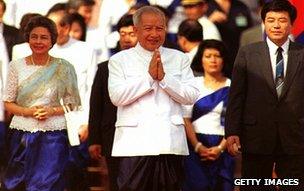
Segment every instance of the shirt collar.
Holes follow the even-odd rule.
[[[280,48],[267,37],[266,41],[269,48],[271,54],[275,55],[277,51],[278,48]],[[289,46],[290,42],[290,41],[288,38],[283,45],[280,47],[283,49],[283,53],[287,53],[288,51]]]
[[[195,55],[197,53],[199,45],[198,47],[198,45],[193,48],[192,49],[189,53]]]

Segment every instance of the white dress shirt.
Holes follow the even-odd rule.
[[[17,44],[13,46],[12,53],[12,60],[17,60],[31,55],[32,54],[32,50],[30,48],[29,43],[25,42],[23,43]]]
[[[206,16],[204,16],[200,18],[199,17],[198,22],[202,25],[203,29],[203,38],[204,40],[208,39],[212,39],[221,40],[221,36],[215,24],[209,20]]]
[[[165,78],[161,81],[154,81],[148,73],[149,64],[153,53],[146,50],[137,43],[136,47],[122,51],[111,57],[109,63],[109,95],[114,105],[118,106],[116,128],[112,153],[113,156],[138,156],[167,154],[188,155],[187,144],[182,113],[181,104],[193,104],[199,94],[198,88],[195,86],[193,74],[190,68],[190,62],[186,55],[179,51],[161,47],[159,48],[165,73]]]
[[[109,59],[109,57],[110,53],[108,48],[106,45],[106,41],[104,31],[101,30],[97,28],[87,27],[86,40],[86,42],[90,44],[94,49],[96,53],[96,57],[97,63],[100,63],[105,61]],[[117,43],[119,39],[120,38],[118,36],[118,40],[114,41]],[[117,35],[119,36],[119,34]]]
[[[276,66],[277,50],[279,47],[275,44],[267,37],[266,41],[269,48],[269,52],[270,56],[272,69],[273,74],[273,78],[275,81],[276,73]],[[287,67],[288,55],[288,51],[290,42],[289,38],[281,47],[283,49],[282,53],[284,61],[284,76],[286,75]]]
[[[185,53],[188,57],[190,61],[191,64],[193,60],[195,55],[196,55],[198,48],[198,46],[197,46],[193,48],[192,49],[190,52]]]

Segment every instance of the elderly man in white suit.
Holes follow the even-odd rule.
[[[183,156],[188,155],[188,151],[181,108],[181,104],[193,104],[199,93],[193,82],[194,77],[190,67],[190,62],[186,55],[179,51],[162,47],[165,37],[166,31],[165,16],[158,8],[147,6],[140,9],[134,14],[133,19],[135,27],[134,29],[138,38],[138,43],[135,47],[120,52],[110,58],[109,65],[109,92],[111,100],[118,107],[116,127],[112,156],[116,156],[121,157],[118,179],[119,190],[148,190],[152,191],[165,190],[174,191],[180,190],[181,177],[183,172],[182,165]]]

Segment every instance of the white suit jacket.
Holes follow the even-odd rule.
[[[199,95],[198,89],[195,85],[193,75],[188,57],[183,53],[176,50],[160,47],[161,58],[166,75],[163,80],[159,82],[152,79],[148,72],[148,68],[153,53],[145,50],[138,43],[136,47],[122,51],[110,58],[109,65],[109,92],[111,100],[114,105],[118,106],[116,128],[112,153],[113,156],[140,156],[151,155],[168,154],[187,155],[188,153],[184,124],[182,116],[181,104],[193,104],[196,99]]]

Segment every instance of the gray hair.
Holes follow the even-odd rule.
[[[145,6],[143,7],[142,7],[135,12],[133,16],[133,20],[134,26],[139,26],[137,25],[141,22],[142,16],[145,12],[146,13],[154,14],[160,16],[163,20],[165,24],[166,19],[165,14],[159,9],[153,6]]]

